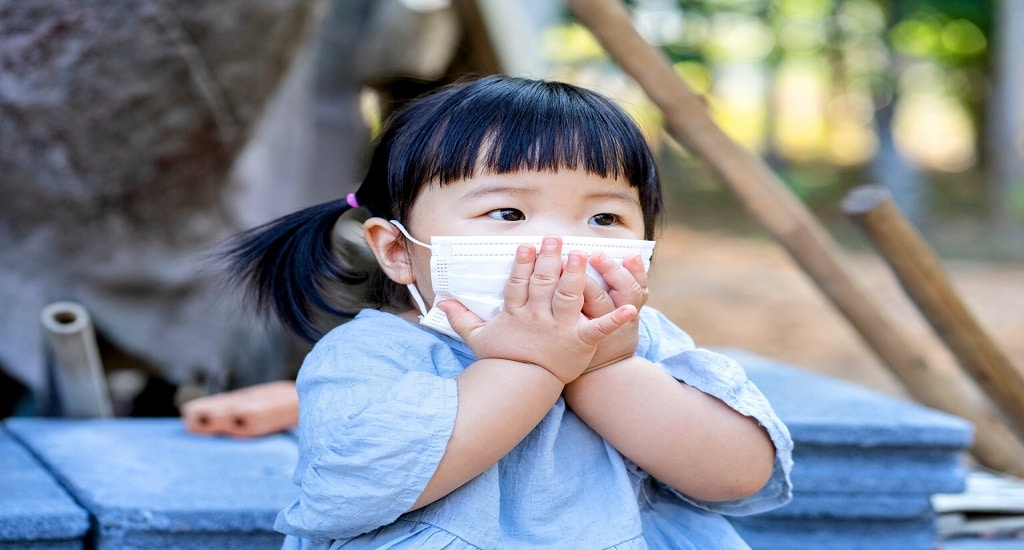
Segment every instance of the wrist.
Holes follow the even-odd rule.
[[[600,363],[588,366],[581,374],[581,376],[595,371],[615,364],[630,358],[635,354],[631,352]]]
[[[552,378],[557,381],[560,385],[564,386],[573,382],[580,375],[578,374],[573,377],[567,377],[565,374],[557,372],[555,369],[549,368],[541,364],[525,362],[523,364],[531,365],[547,373]]]
[[[566,379],[563,374],[558,373],[555,369],[549,368],[542,364],[524,360],[520,360],[504,359],[503,361],[510,363],[536,371],[543,377],[548,379],[560,386],[564,386],[572,382],[575,378]]]

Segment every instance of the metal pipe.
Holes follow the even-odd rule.
[[[91,317],[83,306],[74,302],[54,302],[44,307],[41,314],[41,320],[52,354],[57,390],[63,416],[82,418],[113,417],[113,410],[99,353]]]

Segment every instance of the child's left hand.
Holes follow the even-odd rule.
[[[583,314],[589,318],[599,317],[623,305],[632,304],[639,310],[648,300],[647,276],[642,259],[639,255],[627,257],[621,265],[603,253],[598,253],[591,256],[590,263],[602,276],[610,289],[606,292],[593,280],[588,280],[584,293]],[[635,353],[638,343],[639,315],[636,315],[626,324],[601,341],[593,358],[584,373],[592,371],[630,357]]]

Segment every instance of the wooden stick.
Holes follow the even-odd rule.
[[[923,238],[899,211],[886,188],[875,185],[860,186],[849,192],[842,202],[843,212],[861,228],[892,269],[904,290],[962,366],[1008,418],[1020,438],[1024,436],[1024,376],[981,326],[959,297],[935,254]]]
[[[978,392],[976,386],[953,365],[944,366],[929,355],[927,346],[917,341],[892,318],[848,267],[844,255],[828,234],[761,159],[748,152],[725,135],[706,113],[704,102],[688,88],[675,72],[665,54],[645,41],[634,28],[627,11],[618,0],[566,0],[569,9],[595,36],[613,60],[636,81],[663,113],[669,133],[698,158],[702,159],[715,175],[737,195],[746,208],[783,246],[854,327],[871,348],[902,382],[912,396],[925,405],[963,417],[976,425],[974,452],[979,461],[990,468],[1024,476],[1024,445]]]

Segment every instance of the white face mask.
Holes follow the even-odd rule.
[[[543,236],[433,236],[429,245],[412,237],[400,222],[391,220],[411,242],[431,250],[430,270],[432,287],[436,296],[429,311],[414,284],[407,285],[422,314],[420,323],[452,337],[461,339],[451,327],[444,312],[436,307],[437,303],[449,299],[457,300],[486,322],[495,317],[502,308],[504,289],[510,275],[519,244],[533,244],[538,250]],[[640,254],[646,272],[649,267],[655,242],[646,240],[580,237],[563,237],[562,255],[565,260],[570,251],[577,250],[590,254],[601,252],[621,264],[626,257]],[[609,288],[599,273],[588,263],[587,272],[605,291]]]

